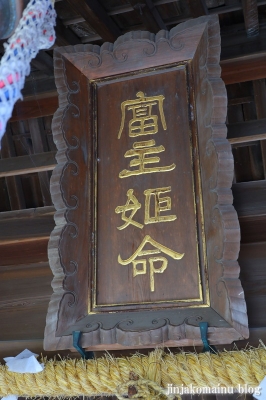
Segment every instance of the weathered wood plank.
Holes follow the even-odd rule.
[[[241,123],[231,124],[227,125],[228,130],[228,134],[227,138],[231,144],[240,143],[245,143],[260,140],[266,139],[266,118],[258,120],[250,121],[246,121]]]
[[[55,31],[56,29],[56,43],[55,41],[56,46],[64,46],[80,44],[81,43],[80,39],[71,29],[67,29],[59,17],[57,17],[56,22],[56,26]]]
[[[266,327],[266,321],[265,307],[266,297],[266,271],[265,267],[266,255],[266,242],[262,242],[260,243],[254,243],[242,244],[239,257],[239,262],[241,270],[240,276],[246,300],[250,327]]]
[[[8,310],[0,309],[0,313],[1,325],[6,329],[1,329],[0,336],[0,341],[15,340],[24,340],[41,339],[43,336],[43,332],[45,325],[45,316],[49,301],[48,299],[42,299],[38,301],[36,300],[34,301],[30,305],[26,306],[22,304],[20,307],[18,306]]]
[[[151,0],[145,0],[141,3],[137,0],[129,0],[130,3],[132,7],[139,15],[145,25],[146,29],[150,31],[156,33],[161,29],[167,29],[165,24],[154,4]]]
[[[18,101],[15,105],[12,116],[10,122],[45,116],[53,115],[58,107],[58,96],[56,92],[49,93],[49,92],[42,97],[38,98],[34,97],[26,101]]]
[[[47,96],[47,95],[52,96],[57,96],[56,85],[55,87],[54,77],[41,77],[37,79],[35,79],[33,74],[30,74],[30,75],[27,81],[26,79],[25,85],[22,91],[22,93],[24,101],[29,100],[30,100],[31,95],[34,99],[39,100],[43,94]],[[18,104],[20,103],[15,103]]]
[[[54,219],[53,219],[55,211],[54,206],[50,206],[46,207],[42,207],[34,209],[29,209],[17,211],[4,212],[0,213],[0,245],[2,245],[19,240],[48,237],[55,225]]]
[[[253,86],[255,102],[257,114],[257,119],[266,118],[266,90],[265,79],[259,79],[261,80],[257,80],[253,81]],[[266,178],[266,141],[261,141],[261,148],[263,165],[264,173],[264,178]]]
[[[225,60],[221,60],[222,76],[223,81],[224,79],[225,84],[229,84],[265,78],[266,76],[266,52],[261,52],[243,56],[242,56]]]
[[[259,216],[249,216],[245,218],[240,218],[241,238],[241,243],[243,243],[266,242],[266,215],[263,215]]]
[[[0,265],[15,265],[20,264],[22,259],[25,264],[30,263],[44,262],[48,260],[47,249],[49,237],[42,237],[40,238],[34,238],[31,240],[27,239],[23,240],[14,240],[7,243],[2,242],[1,251]]]
[[[42,124],[42,120],[36,119],[30,119],[28,122],[31,136],[34,153],[42,153],[48,151],[48,145],[44,128]],[[43,205],[45,206],[52,205],[52,202],[50,192],[50,180],[49,175],[47,170],[42,172],[38,172],[39,181],[42,195]]]
[[[266,181],[264,180],[257,181],[245,182],[233,184],[232,191],[233,189],[234,203],[234,207],[236,208],[238,215],[241,219],[250,216],[259,216],[266,215]]]
[[[10,205],[12,210],[26,208],[24,194],[23,195],[22,185],[20,177],[13,176],[6,179],[6,183],[9,199]],[[2,144],[1,155],[2,159],[0,161],[4,163],[7,162],[11,162],[8,160],[12,160],[11,163],[16,159],[16,153],[9,125],[7,129],[6,133],[2,139]]]
[[[1,278],[0,283],[0,311],[16,307],[20,308],[22,306],[28,306],[36,300],[44,300],[49,301],[52,291],[51,285],[52,275],[48,262],[42,262],[44,263],[27,264],[8,266],[1,266],[0,269]]]
[[[105,11],[101,5],[98,0],[67,0],[68,4],[86,20],[89,24],[101,37],[105,41],[113,42],[122,33],[118,27]]]
[[[56,164],[55,156],[56,152],[45,152],[41,153],[23,156],[9,158],[0,160],[0,177],[6,177],[19,175],[37,172],[53,170]]]
[[[190,12],[193,18],[195,18],[199,17],[203,15],[207,15],[208,13],[208,8],[207,8],[205,0],[189,0],[187,1],[189,6]]]
[[[52,216],[54,215],[55,210],[53,206],[50,206],[46,207],[42,207],[30,209],[16,210],[12,211],[2,212],[0,214],[0,222],[2,221],[15,220],[17,221],[21,219],[37,219],[42,217],[46,217],[47,215]]]
[[[36,56],[31,62],[32,65],[37,69],[49,76],[53,76],[53,58],[48,54],[44,51],[40,51]]]

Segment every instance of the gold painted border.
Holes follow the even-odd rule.
[[[115,312],[115,310],[108,310],[108,308],[117,307],[127,307],[125,311],[136,311],[129,308],[138,305],[146,305],[186,303],[195,303],[184,308],[210,307],[209,296],[209,291],[208,278],[204,273],[207,268],[206,245],[202,195],[201,176],[200,172],[199,159],[196,159],[193,163],[193,157],[192,138],[195,137],[195,144],[198,151],[198,134],[196,120],[196,114],[194,118],[194,125],[189,118],[190,146],[190,150],[192,170],[192,185],[194,197],[195,222],[196,238],[198,242],[199,230],[198,214],[200,214],[200,219],[202,242],[202,254],[204,262],[202,268],[200,268],[200,253],[199,249],[200,245],[197,246],[197,252],[199,284],[199,289],[200,297],[191,299],[153,301],[147,302],[100,305],[96,303],[97,281],[97,203],[98,190],[97,171],[97,157],[94,157],[94,169],[93,173],[94,179],[94,183],[93,187],[94,193],[94,217],[93,221],[94,231],[94,247],[93,274],[94,278],[92,290],[92,303],[90,295],[88,300],[88,314],[94,315],[106,312]],[[90,81],[93,87],[93,100],[94,126],[94,143],[93,150],[94,154],[98,154],[98,148],[97,109],[97,82],[113,81],[120,78],[125,78],[132,79],[136,76],[140,76],[149,73],[153,75],[178,69],[178,67],[185,67],[185,75],[187,83],[187,98],[192,100],[194,107],[194,111],[196,111],[195,96],[192,88],[192,96],[189,91],[188,78],[188,73],[189,61],[166,65],[156,68],[155,72],[153,68],[122,74],[110,77],[95,79]],[[200,206],[198,211],[197,209],[195,187],[195,177],[196,171],[194,170],[197,162],[198,173],[197,173],[199,185],[199,200]],[[206,298],[203,304],[203,285],[202,281],[205,276],[204,282],[206,286]],[[104,308],[104,310],[97,312],[97,308]],[[147,308],[141,308],[137,311],[147,310]],[[194,135],[192,128],[195,124],[195,130]],[[182,304],[179,308],[183,308]]]

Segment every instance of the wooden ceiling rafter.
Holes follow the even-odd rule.
[[[209,12],[205,0],[188,0],[189,7],[190,11],[192,17],[195,18],[199,17],[203,15],[207,15]]]
[[[49,151],[48,146],[45,135],[43,127],[40,120],[35,119],[31,119],[28,121],[29,125],[30,134],[34,153],[39,153],[44,156],[53,153]],[[42,171],[38,171],[38,175],[40,184],[41,194],[42,192],[43,205],[46,206],[51,205],[52,203],[50,191],[50,177],[46,169]],[[45,162],[39,162],[38,158],[38,162],[41,166],[45,164]],[[32,161],[32,164],[35,165],[37,163]],[[55,158],[54,160],[55,164],[56,162]]]
[[[222,73],[222,78],[227,85],[230,84],[256,80],[266,78],[266,51],[247,55],[249,56],[243,56],[227,59],[221,61]],[[39,92],[35,91],[34,95],[24,99],[24,101],[18,101],[15,106],[13,112],[10,122],[26,119],[42,117],[43,116],[53,115],[58,107],[58,96],[56,91],[52,90],[47,92]]]
[[[10,204],[11,210],[21,209],[25,209],[26,207],[25,201],[23,193],[21,181],[20,177],[15,176],[5,177]],[[2,161],[16,159],[16,154],[14,144],[11,135],[10,129],[8,126],[6,133],[2,139],[2,143],[1,154]]]
[[[121,35],[121,31],[115,23],[109,16],[101,5],[98,0],[67,0],[67,2],[74,11],[79,13],[100,36],[104,41],[112,42],[116,40],[117,37]]]
[[[247,35],[249,37],[254,37],[259,35],[259,26],[258,9],[257,0],[242,0],[244,18]]]
[[[41,71],[46,75],[48,76],[52,76],[54,75],[53,66],[53,59],[48,53],[44,51],[40,51],[32,61],[31,64],[32,65],[37,69]]]
[[[33,173],[43,174],[43,172],[49,171],[53,170],[57,163],[55,158],[56,152],[43,152],[41,153],[36,153],[28,155],[6,158],[0,160],[0,177],[10,177]],[[40,180],[40,183],[43,188],[42,193],[45,198],[45,203],[50,203],[50,193],[48,197],[45,191],[49,190],[49,181],[48,177],[44,179],[43,176],[39,176]]]
[[[133,8],[134,11],[137,12],[143,22],[147,28],[147,30],[156,33],[160,30],[163,29],[167,29],[165,24],[154,4],[151,0],[145,0],[141,3],[137,0],[129,0],[130,3]]]
[[[257,80],[253,80],[253,87],[257,117],[259,120],[264,119],[266,118],[266,88],[265,79],[261,79]],[[266,178],[266,140],[262,141],[261,142],[262,161],[263,163],[264,175]]]

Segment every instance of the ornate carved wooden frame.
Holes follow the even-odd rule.
[[[137,63],[139,70],[186,60],[191,61],[194,69],[194,88],[196,96],[197,124],[201,162],[203,202],[205,213],[205,227],[209,270],[210,308],[225,321],[222,326],[211,326],[208,332],[210,343],[226,343],[248,337],[246,308],[243,291],[239,279],[238,255],[240,246],[240,232],[238,218],[232,203],[233,158],[230,145],[226,138],[226,126],[227,98],[224,84],[220,77],[220,39],[218,17],[212,16],[189,21],[174,28],[169,32],[161,30],[157,35],[139,31],[128,33],[118,39],[114,44],[106,43],[101,46],[87,45],[72,46],[55,49],[54,54],[55,77],[59,96],[59,107],[53,119],[53,134],[57,149],[57,165],[51,178],[51,194],[56,209],[55,220],[56,225],[51,235],[48,252],[50,265],[54,275],[52,286],[54,291],[49,306],[45,331],[44,348],[50,350],[72,348],[71,330],[83,329],[82,346],[94,349],[109,349],[151,347],[162,343],[167,346],[197,345],[201,343],[198,321],[205,319],[207,309],[199,309],[177,325],[162,316],[153,321],[149,330],[134,330],[134,317],[124,324],[125,317],[122,313],[119,321],[107,329],[101,323],[87,324],[88,292],[90,273],[87,267],[92,261],[91,251],[81,253],[80,248],[93,246],[93,240],[85,223],[92,219],[92,194],[90,190],[93,180],[91,155],[88,151],[93,137],[93,116],[90,112],[91,104],[91,79],[136,70]],[[84,187],[89,194],[84,197]]]

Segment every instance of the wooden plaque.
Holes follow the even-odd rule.
[[[49,241],[49,258],[54,277],[52,285],[54,290],[48,310],[44,344],[46,350],[72,348],[72,330],[82,331],[82,346],[91,349],[108,349],[153,347],[160,344],[167,346],[197,345],[201,343],[199,321],[207,321],[209,325],[209,339],[212,344],[227,343],[248,337],[246,307],[239,277],[238,257],[240,242],[240,233],[237,215],[232,205],[233,159],[225,125],[227,102],[225,87],[220,77],[220,40],[218,18],[214,16],[189,21],[174,28],[169,32],[161,31],[156,35],[146,32],[132,32],[120,37],[114,44],[106,43],[101,47],[90,45],[80,45],[55,49],[55,74],[60,106],[53,119],[53,136],[58,149],[57,158],[58,164],[53,173],[51,184],[52,197],[57,211],[55,217],[56,226]]]

